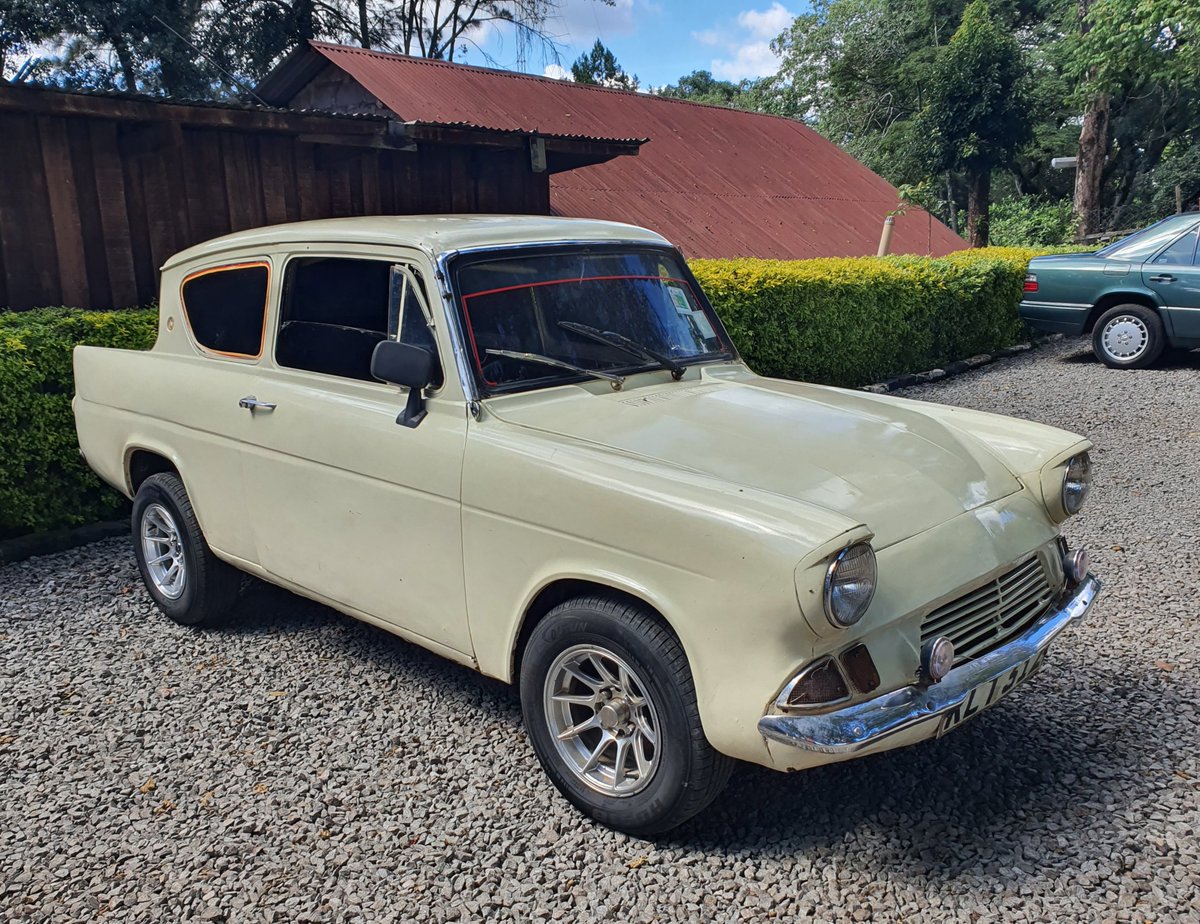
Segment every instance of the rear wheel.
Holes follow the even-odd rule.
[[[641,607],[607,597],[582,597],[558,605],[534,628],[523,655],[520,683],[523,713],[534,750],[551,780],[574,805],[603,824],[640,836],[653,835],[677,826],[706,807],[726,784],[734,761],[712,749],[702,731],[690,668],[677,639],[655,618]]]
[[[174,473],[160,473],[147,478],[138,491],[133,504],[132,525],[135,554],[143,580],[151,596],[162,611],[175,622],[190,626],[210,623],[227,612],[237,599],[242,577],[237,570],[216,558],[204,538],[182,481]]]
[[[1093,349],[1096,356],[1109,367],[1131,369],[1144,368],[1152,364],[1164,350],[1165,336],[1161,319],[1155,311],[1142,305],[1134,304],[1125,304],[1113,307],[1100,316],[1093,329]]]

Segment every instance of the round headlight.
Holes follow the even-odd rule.
[[[868,543],[860,543],[850,546],[840,552],[829,566],[824,585],[824,606],[827,617],[832,625],[838,628],[846,628],[856,623],[865,613],[874,594],[876,581],[876,563],[874,551]]]
[[[1074,515],[1081,509],[1089,492],[1091,476],[1091,467],[1089,454],[1085,452],[1070,459],[1065,470],[1062,491],[1062,500],[1063,508],[1068,515]]]

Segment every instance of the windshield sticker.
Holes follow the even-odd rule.
[[[702,310],[691,312],[691,319],[705,340],[715,338],[716,334],[715,330],[707,316]]]
[[[667,285],[664,286],[677,312],[686,318],[692,314],[692,308],[686,293],[678,285]]]

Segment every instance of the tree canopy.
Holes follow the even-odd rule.
[[[627,74],[617,61],[613,52],[597,39],[590,51],[580,56],[571,66],[571,74],[574,82],[627,90],[636,90],[639,86],[638,77]]]

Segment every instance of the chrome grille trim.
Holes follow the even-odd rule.
[[[955,665],[985,654],[1024,630],[1045,612],[1052,602],[1054,593],[1049,576],[1041,559],[1035,556],[1017,565],[998,577],[927,614],[921,623],[921,642],[944,635],[954,643],[956,652]]]

